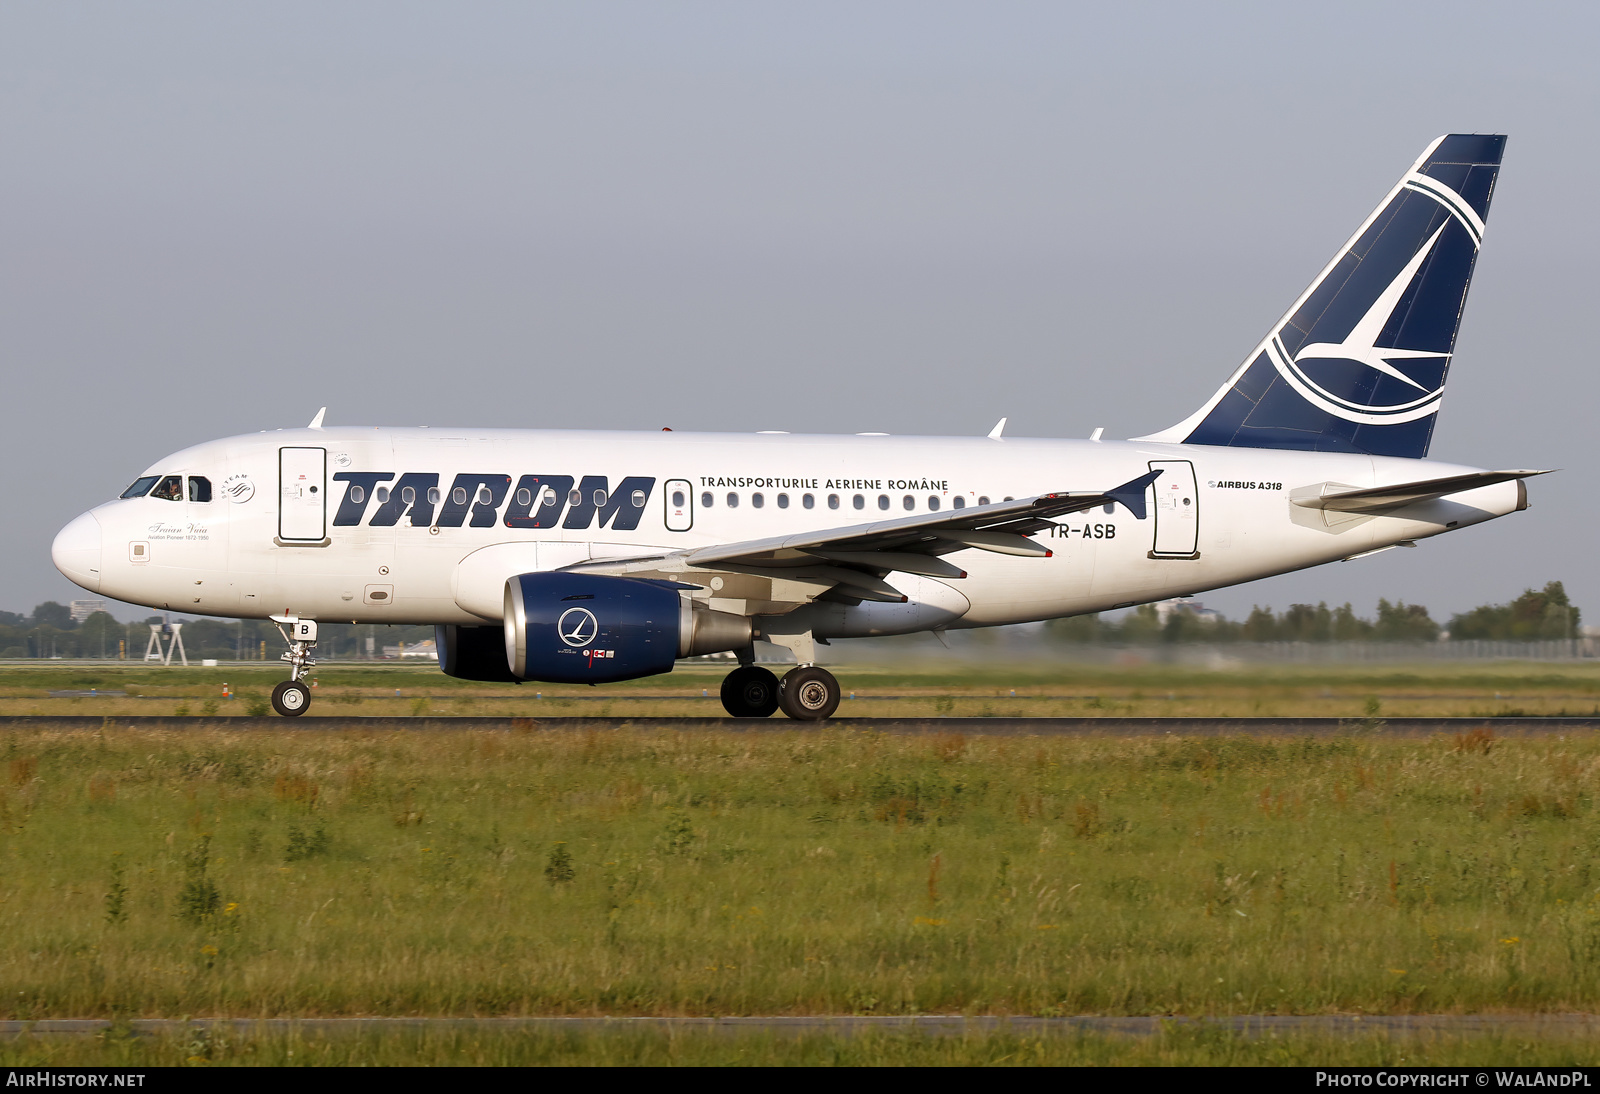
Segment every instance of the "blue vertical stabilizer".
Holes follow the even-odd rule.
[[[1425,152],[1229,380],[1196,414],[1173,428],[1143,439],[1238,447],[1334,451],[1421,458],[1427,454],[1506,139],[1502,136],[1454,134],[1438,138]]]

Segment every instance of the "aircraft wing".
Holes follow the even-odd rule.
[[[972,548],[1017,556],[1050,557],[1051,551],[1027,537],[1052,525],[1053,519],[1107,504],[1121,504],[1139,520],[1146,516],[1145,491],[1161,473],[1158,469],[1107,490],[1058,492],[993,504],[711,546],[645,558],[598,560],[566,567],[584,572],[677,574],[679,580],[692,579],[687,571],[725,572],[814,585],[818,594],[840,585],[848,598],[899,602],[907,599],[881,578],[894,570],[944,578],[965,578],[965,571],[938,556]]]
[[[1154,471],[1109,490],[1048,493],[1036,497],[948,511],[702,548],[687,552],[686,561],[695,566],[727,562],[768,563],[805,554],[834,553],[908,552],[935,555],[973,547],[1002,553],[1047,556],[1049,552],[1024,538],[1051,525],[1052,519],[1106,504],[1122,504],[1138,519],[1145,518],[1145,490],[1162,472]]]
[[[1375,513],[1460,492],[1548,473],[1540,470],[1509,470],[1480,472],[1378,487],[1357,489],[1334,483],[1326,483],[1294,492],[1291,496],[1292,503],[1302,507],[1340,512]]]

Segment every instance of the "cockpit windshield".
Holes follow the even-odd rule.
[[[169,475],[165,476],[144,476],[137,480],[118,496],[123,500],[148,496],[170,501],[183,501],[185,496],[184,476]],[[207,503],[211,501],[213,492],[211,482],[207,477],[189,475],[187,497],[190,502]]]
[[[181,476],[171,475],[162,478],[150,493],[151,497],[172,501],[181,501],[183,496],[183,481]]]
[[[146,476],[138,479],[119,496],[122,499],[139,498],[147,494],[158,480],[158,476]]]

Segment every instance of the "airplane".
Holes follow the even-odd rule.
[[[599,684],[666,673],[683,657],[732,651],[739,661],[720,689],[730,716],[825,720],[840,704],[840,682],[817,661],[833,639],[998,626],[1125,608],[1405,546],[1527,508],[1526,470],[1487,470],[1426,459],[1506,137],[1454,133],[1435,139],[1216,393],[1180,424],[1132,440],[1007,438],[1003,421],[985,438],[325,426],[322,410],[309,426],[205,442],[157,461],[119,496],[73,519],[53,541],[53,562],[66,577],[94,593],[170,612],[272,619],[286,638],[289,677],[274,689],[273,708],[289,718],[306,712],[318,622],[435,624],[441,670],[463,680]],[[781,679],[753,658],[757,639],[789,649],[798,664]]]

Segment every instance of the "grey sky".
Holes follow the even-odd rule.
[[[1585,326],[1597,291],[1595,188],[1600,8],[1573,4],[1118,5],[877,3],[725,4],[10,3],[0,9],[0,356],[7,414],[0,446],[19,504],[0,528],[0,608],[83,595],[53,571],[47,549],[56,530],[166,452],[211,437],[305,423],[325,403],[330,422],[982,434],[1003,414],[1013,435],[1130,436],[1175,423],[1210,395],[1432,136],[1451,130],[1508,132],[1511,138],[1432,454],[1484,466],[1569,468],[1532,486],[1534,510],[1418,547],[1205,596],[1231,615],[1257,602],[1420,600],[1441,616],[1559,577],[1600,622],[1600,575],[1590,561],[1600,518],[1585,500],[1596,387]]]

